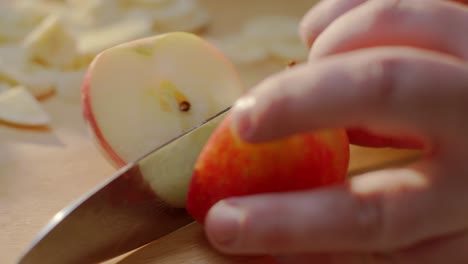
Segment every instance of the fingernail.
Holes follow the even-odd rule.
[[[256,103],[256,99],[252,96],[248,96],[238,100],[234,105],[232,109],[232,113],[233,129],[240,137],[245,138],[249,138],[253,133],[253,126],[251,116],[251,112]]]
[[[211,209],[209,213],[207,225],[209,233],[214,243],[220,246],[227,247],[233,246],[238,239],[239,232],[241,223],[243,216],[243,212],[237,207],[233,205],[226,202],[220,202]]]

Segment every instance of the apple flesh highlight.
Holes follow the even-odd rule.
[[[139,169],[147,184],[166,202],[172,206],[182,208],[186,206],[188,190],[195,162],[210,136],[223,119],[225,113],[207,122],[197,129],[165,146],[156,152],[142,160],[139,164]]]
[[[252,144],[242,141],[231,129],[231,119],[229,114],[216,129],[203,149],[196,162],[188,193],[187,209],[190,215],[199,222],[204,223],[207,212],[216,202],[229,197],[266,193],[283,192],[312,189],[343,182],[346,180],[349,161],[349,142],[345,130],[341,129],[319,131],[301,134],[270,142],[258,144]]]
[[[82,88],[83,115],[88,128],[98,147],[113,165],[118,168],[138,158],[166,142],[198,125],[228,107],[244,93],[245,89],[236,70],[230,61],[215,46],[191,33],[173,32],[138,40],[122,44],[104,51],[95,58],[88,68]],[[177,179],[163,179],[176,191],[164,191],[164,187],[159,185],[158,181],[152,180],[156,192],[166,194],[166,199],[176,206],[184,206],[191,171],[187,174],[185,166]],[[193,137],[194,143],[185,153],[199,153],[209,137]],[[184,165],[193,167],[197,156],[187,154],[188,158],[184,158]],[[149,173],[143,174],[145,178],[157,177]],[[173,173],[165,177],[174,177]],[[154,171],[147,166],[146,170]]]

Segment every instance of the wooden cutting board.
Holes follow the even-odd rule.
[[[79,102],[64,101],[53,96],[41,101],[52,118],[52,126],[48,129],[39,129],[33,130],[0,124],[0,263],[5,264],[14,263],[41,229],[55,213],[108,177],[115,171],[100,154],[88,137],[82,118]],[[192,224],[151,245],[136,252],[122,263],[248,263],[246,259],[229,258],[218,254],[204,241],[201,226]],[[285,1],[253,0],[221,1],[213,0],[202,1],[215,17],[209,31],[211,35],[222,35],[238,30],[241,22],[256,15],[271,14],[283,14],[301,17],[316,1],[304,0]],[[397,161],[414,157],[417,153],[410,151],[399,151],[388,149],[371,149],[352,147],[352,157],[350,171],[354,173]],[[265,63],[239,68],[241,75],[249,86],[254,84],[269,74],[281,69],[284,65],[280,62],[271,61]]]

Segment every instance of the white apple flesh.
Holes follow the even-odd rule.
[[[130,42],[105,50],[96,57],[88,69],[82,89],[82,101],[84,118],[98,146],[116,167],[120,167],[136,159],[173,138],[191,129],[232,104],[245,90],[236,70],[229,60],[213,45],[191,33],[174,32]],[[156,192],[172,204],[183,207],[192,171],[187,171],[187,166],[191,167],[208,137],[193,137],[192,149],[185,150],[188,160],[181,156],[181,173],[171,173],[166,176],[155,175],[149,167],[140,169],[146,178],[157,177],[161,180],[150,180]],[[170,186],[171,191],[168,190],[165,186]]]
[[[0,120],[12,124],[26,126],[46,126],[50,124],[50,118],[37,100],[22,86],[17,86],[17,87],[5,89],[0,89]]]

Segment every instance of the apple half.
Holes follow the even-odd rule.
[[[153,37],[136,40],[104,50],[95,58],[88,68],[82,88],[82,102],[84,119],[97,145],[114,166],[120,167],[138,158],[175,137],[198,125],[229,106],[246,91],[235,68],[222,52],[209,42],[191,33],[172,32]],[[180,173],[171,173],[170,177],[180,177],[172,179],[154,172],[155,168],[145,166],[141,167],[144,178],[150,178],[155,191],[160,195],[167,194],[164,198],[175,206],[184,206],[192,167],[208,136],[194,136],[190,149],[185,150],[188,156],[180,161]],[[164,186],[169,186],[170,191]],[[160,181],[154,178],[160,177]]]

